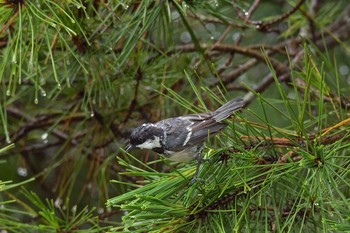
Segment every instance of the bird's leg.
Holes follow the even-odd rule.
[[[200,167],[201,163],[202,165],[203,160],[200,155],[199,157],[198,155],[197,161],[197,165],[194,177],[192,178],[191,183],[192,184],[196,182],[198,180],[202,183],[203,183],[203,180],[199,179],[198,179],[198,175]]]
[[[202,151],[204,147],[202,146],[199,150],[198,155],[196,157],[197,162],[197,166],[196,169],[195,174],[191,181],[191,184],[195,183],[197,180],[201,182],[203,185],[204,183],[204,181],[202,179],[198,178],[199,171],[200,167],[203,162],[203,161],[207,161],[207,160],[202,158]]]

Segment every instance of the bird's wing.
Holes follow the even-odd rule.
[[[203,113],[201,114],[193,114],[176,118],[167,119],[167,120],[160,122],[164,128],[166,132],[167,147],[166,150],[177,151],[177,148],[182,148],[178,150],[183,150],[184,147],[189,147],[203,143],[207,139],[209,134],[211,136],[223,129],[225,125],[221,123],[215,121],[212,117],[212,113]]]
[[[191,127],[192,131],[191,137],[188,141],[188,145],[195,145],[204,142],[209,136],[213,136],[225,127],[225,124],[221,122],[231,116],[235,112],[243,108],[245,104],[245,102],[242,98],[238,97],[238,98],[233,99],[222,106],[213,112],[198,114],[194,114],[181,117],[180,118],[188,121],[193,123]]]
[[[201,143],[202,143],[207,140],[208,136],[212,136],[219,132],[220,131],[225,127],[225,124],[218,122],[212,118],[211,113],[207,113],[207,114],[211,114],[205,119],[197,121],[193,120],[191,121],[195,123],[191,126],[192,133],[189,141],[188,142],[189,146],[191,145],[195,145]]]
[[[166,119],[157,123],[166,133],[166,145],[164,145],[165,149],[171,151],[177,151],[182,150],[187,147],[190,147],[201,144],[207,140],[208,136],[213,136],[225,127],[225,124],[220,122],[231,116],[234,112],[239,110],[244,107],[245,103],[242,98],[235,98],[222,106],[213,112],[206,113],[194,114],[172,118]]]

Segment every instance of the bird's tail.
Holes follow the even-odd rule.
[[[228,102],[222,106],[218,109],[214,111],[212,116],[213,118],[216,122],[220,122],[229,117],[235,112],[241,109],[245,106],[245,101],[240,97],[233,99]]]

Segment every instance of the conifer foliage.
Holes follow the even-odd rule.
[[[347,0],[333,1],[309,0],[270,1],[252,0],[245,1],[209,0],[126,0],[120,1],[74,0],[66,1],[44,0],[0,0],[0,232],[105,232],[109,231],[138,232],[350,232],[350,113],[350,5]],[[199,172],[200,182],[190,183],[196,168],[196,161],[182,164],[170,162],[148,150],[135,150],[127,153],[123,150],[132,129],[140,124],[191,113],[210,111],[237,96],[242,96],[247,102],[245,109],[226,121],[227,126],[223,132],[208,140],[202,154],[205,159]]]

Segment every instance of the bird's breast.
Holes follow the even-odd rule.
[[[180,151],[169,151],[165,150],[163,153],[165,157],[172,161],[179,162],[188,162],[193,159],[199,156],[200,150],[200,148],[198,147],[191,147]]]

